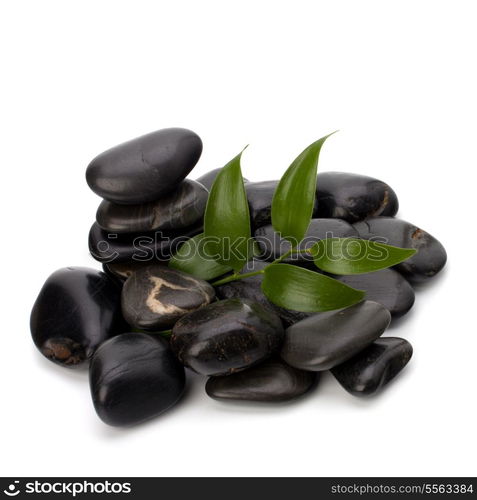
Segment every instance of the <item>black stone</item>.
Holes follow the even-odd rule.
[[[271,206],[274,193],[279,181],[276,180],[272,181],[252,182],[244,184],[248,200],[251,220],[253,228],[257,228],[271,223]],[[316,202],[314,210],[316,211],[317,207]]]
[[[184,365],[201,374],[210,376],[227,375],[250,367],[268,358],[277,352],[283,339],[284,331],[279,317],[269,311],[258,303],[248,300],[231,299],[213,303],[183,317],[174,325],[171,340],[171,346],[178,358]]]
[[[176,231],[165,231],[126,233],[117,234],[105,231],[95,222],[90,229],[88,242],[91,255],[99,262],[105,263],[144,262],[158,261],[166,263],[173,252],[174,253],[182,243],[191,237],[202,232],[203,228],[202,223]]]
[[[106,151],[94,158],[87,168],[86,177],[89,186],[98,195],[112,202],[127,204],[140,204],[154,201],[171,192],[188,174],[199,160],[202,150],[202,141],[195,133],[189,130],[180,128],[169,128],[153,132],[121,144]]]
[[[410,360],[413,350],[411,344],[404,339],[392,337],[385,337],[377,340],[355,356],[344,363],[335,367],[331,371],[340,384],[351,394],[357,396],[365,396],[372,395],[378,392],[404,368]]]
[[[385,269],[375,272],[357,275],[341,276],[334,276],[334,278],[354,288],[366,291],[366,299],[382,304],[390,312],[393,317],[398,317],[404,315],[410,310],[414,303],[415,295],[413,288],[401,274],[392,269]]]
[[[272,359],[244,371],[226,376],[208,378],[206,385],[206,391],[209,396],[217,399],[274,402],[288,401],[304,394],[314,386],[318,373],[314,372],[299,370],[288,365],[278,359]]]
[[[310,316],[312,314],[285,309],[277,306],[268,300],[261,290],[261,283],[263,279],[263,275],[257,275],[251,277],[227,283],[216,287],[216,295],[221,299],[245,298],[259,303],[268,310],[278,315],[281,319],[284,325],[287,326]],[[242,273],[251,272],[264,269],[269,263],[258,260],[254,260],[247,263],[240,272]]]
[[[373,217],[361,222],[354,224],[361,238],[369,240],[369,239],[395,246],[407,248],[413,248],[419,251],[416,254],[407,260],[394,267],[402,274],[413,283],[423,282],[437,274],[445,265],[447,258],[446,252],[442,244],[435,238],[427,232],[408,222],[390,217]]]
[[[318,371],[328,370],[352,357],[381,336],[389,324],[391,319],[389,311],[379,304],[369,301],[364,301],[348,308],[316,314],[287,328],[281,354],[284,361],[290,365],[303,370]]]
[[[337,238],[358,237],[358,232],[348,222],[338,219],[312,219],[305,237],[299,245],[299,250],[303,252],[311,247],[318,241],[322,239],[335,237]],[[260,258],[271,261],[276,259],[291,249],[291,243],[281,237],[279,233],[275,232],[272,225],[267,225],[257,229],[254,236],[260,250]],[[304,253],[298,253],[284,260],[287,262],[312,262],[313,258],[310,254]]]
[[[210,171],[196,179],[196,181],[200,183],[207,188],[209,192],[212,186],[212,185],[216,178],[218,174],[222,169],[223,168],[217,168]],[[250,182],[248,180],[244,178],[244,183]]]
[[[121,301],[124,318],[133,327],[146,330],[159,330],[171,328],[177,320],[186,314],[210,303],[215,297],[214,288],[207,282],[177,270],[162,266],[153,264],[134,270],[123,285]]]
[[[90,358],[98,346],[107,339],[124,331],[126,327],[121,315],[120,298],[120,287],[104,273],[93,269],[78,267],[70,267],[57,270],[45,282],[33,307],[30,323],[33,341],[42,354],[53,362],[65,366],[77,365]]]
[[[126,262],[122,263],[120,262],[106,263],[102,265],[104,272],[110,276],[113,277],[121,282],[121,286],[133,272],[148,266],[152,263],[148,262],[136,262]],[[166,263],[157,263],[160,265],[166,265]]]
[[[208,190],[199,183],[191,180],[185,180],[171,193],[156,201],[138,205],[123,205],[104,200],[100,205],[96,215],[96,219],[101,228],[109,232],[124,233],[164,230],[175,230],[189,227],[202,221],[208,197]]]
[[[355,222],[370,216],[392,216],[397,213],[399,206],[397,196],[390,186],[379,180],[366,176],[356,174],[340,172],[324,172],[317,175],[317,200],[318,204],[317,217],[333,217]]]
[[[103,343],[96,352],[91,361],[89,374],[91,394],[96,412],[104,423],[114,426],[127,426],[139,423],[162,413],[171,407],[181,398],[185,385],[185,376],[184,369],[172,354],[167,341],[159,336],[154,336],[141,333],[124,333]]]

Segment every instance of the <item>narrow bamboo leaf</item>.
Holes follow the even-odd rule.
[[[222,264],[216,261],[209,249],[203,233],[201,233],[191,238],[183,243],[169,261],[169,267],[185,272],[199,278],[206,280],[211,280],[232,271],[230,267]]]
[[[359,274],[371,272],[391,267],[404,261],[416,253],[416,249],[400,248],[373,241],[354,238],[329,238],[318,241],[309,251],[314,258],[315,265],[320,269],[333,274],[342,275]]]
[[[280,307],[305,312],[317,312],[343,308],[359,302],[364,298],[365,292],[350,287],[336,280],[313,271],[289,264],[273,264],[265,268],[264,278],[262,282],[262,290],[269,300]]]
[[[271,207],[272,224],[275,230],[294,245],[298,244],[304,237],[312,217],[315,200],[317,168],[321,148],[325,141],[332,133],[309,145],[293,162],[282,177],[275,191]]]
[[[211,188],[205,213],[204,224],[204,235],[210,241],[209,245],[213,253],[217,255],[217,262],[230,267],[236,271],[240,270],[247,261],[251,253],[251,233],[249,209],[240,166],[241,152],[219,172]]]

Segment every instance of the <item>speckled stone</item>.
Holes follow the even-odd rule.
[[[407,260],[394,267],[397,270],[413,283],[423,282],[432,277],[442,270],[447,260],[447,254],[442,244],[434,237],[425,231],[410,223],[403,220],[390,217],[373,217],[353,225],[362,239],[370,239],[396,246],[406,248],[413,248],[419,251],[416,254]]]
[[[288,364],[300,369],[314,371],[328,370],[342,363],[352,357],[380,337],[390,323],[391,317],[390,312],[380,304],[370,301],[364,301],[348,308],[316,314],[287,328],[281,354],[282,359]]]
[[[311,247],[318,241],[325,238],[335,238],[358,237],[358,232],[348,222],[338,219],[312,219],[305,237],[299,246],[299,251],[304,252]],[[260,258],[265,260],[272,261],[279,257],[291,249],[291,243],[281,237],[280,234],[274,231],[272,225],[267,225],[257,229],[254,236],[260,250]],[[300,254],[295,254],[289,258],[285,259],[285,262],[313,262],[313,257],[305,252]]]
[[[124,331],[126,327],[121,315],[120,298],[120,287],[104,273],[93,269],[81,267],[69,267],[56,270],[45,282],[32,309],[30,323],[32,338],[39,351],[48,359],[60,365],[67,366],[78,365],[91,357],[98,346],[107,339]]]
[[[393,317],[399,317],[407,313],[413,305],[415,300],[415,294],[413,288],[401,274],[392,269],[385,269],[379,271],[357,275],[341,276],[332,276],[336,279],[352,287],[366,292],[366,299],[382,304],[390,312]]]
[[[183,368],[172,353],[166,340],[157,335],[153,336],[141,333],[124,333],[102,344],[96,352],[92,359],[89,372],[90,388],[94,406],[99,417],[107,424],[114,426],[130,426],[154,417],[169,409],[180,399],[185,387],[185,374]]]
[[[205,281],[174,269],[159,265],[151,265],[133,271],[124,284],[121,299],[123,315],[127,322],[133,327],[145,330],[159,330],[171,328],[179,318],[208,304],[215,298],[215,292],[213,287]]]
[[[171,346],[178,358],[184,365],[201,374],[211,376],[228,375],[243,370],[259,363],[275,354],[279,349],[283,339],[284,331],[279,317],[272,313],[256,302],[244,299],[232,299],[216,302],[184,316],[174,325],[171,338]]]
[[[317,200],[318,206],[317,217],[333,217],[355,222],[371,216],[392,216],[397,213],[399,206],[396,194],[390,186],[379,180],[367,176],[342,172],[322,172],[317,175]]]
[[[285,309],[277,306],[268,300],[261,290],[261,283],[263,279],[263,275],[258,275],[228,283],[216,287],[216,294],[221,299],[226,299],[243,298],[255,301],[259,303],[273,313],[277,314],[281,319],[284,325],[288,326],[312,315],[312,313],[307,313]],[[258,260],[254,260],[247,263],[240,272],[242,273],[251,272],[264,269],[269,263]]]
[[[196,181],[200,183],[207,188],[209,192],[218,174],[222,169],[223,168],[217,168],[210,171],[196,179]],[[249,182],[246,178],[243,179],[244,183]]]
[[[189,227],[202,221],[208,197],[208,190],[200,184],[191,180],[185,180],[172,192],[157,201],[139,205],[122,205],[103,200],[98,209],[96,219],[101,228],[109,232],[126,233],[145,231],[170,230],[176,230]]]
[[[351,394],[357,396],[368,396],[377,393],[405,367],[411,358],[413,351],[411,344],[403,338],[385,337],[377,340],[362,351],[344,363],[334,367],[331,371],[340,384]]]
[[[208,378],[206,385],[206,392],[213,399],[272,402],[281,402],[290,400],[300,396],[309,391],[314,386],[319,373],[299,370],[288,365],[278,359],[273,359],[241,372],[226,376]]]
[[[202,142],[198,135],[189,130],[181,128],[166,128],[134,139],[114,147],[102,153],[93,159],[87,168],[86,177],[89,186],[97,194],[103,198],[115,203],[130,204],[141,204],[157,200],[174,190],[193,168],[199,159],[202,151]]]
[[[155,261],[166,262],[172,254],[177,250],[180,245],[191,237],[202,232],[203,228],[202,223],[176,231],[167,231],[124,233],[120,234],[108,232],[104,230],[95,222],[91,227],[88,240],[89,250],[94,259],[102,263],[147,262]]]

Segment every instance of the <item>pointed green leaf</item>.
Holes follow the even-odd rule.
[[[251,233],[249,208],[241,171],[240,162],[242,152],[221,169],[212,186],[206,208],[204,222],[204,236],[211,240],[209,244],[213,253],[217,255],[217,260],[222,264],[230,267],[236,271],[241,269],[252,253],[251,248]]]
[[[309,145],[293,162],[282,177],[275,191],[271,207],[272,224],[275,230],[294,245],[298,244],[304,237],[312,217],[315,200],[317,171],[318,160],[323,143],[332,133]]]
[[[364,240],[356,238],[329,238],[318,241],[309,251],[314,258],[315,265],[320,269],[327,272],[338,275],[342,275],[359,274],[371,272],[391,267],[404,261],[416,253],[415,249],[400,248],[369,240]]]
[[[334,279],[310,270],[289,264],[273,264],[265,268],[264,278],[262,282],[262,290],[269,300],[280,307],[305,312],[319,312],[347,307],[361,301],[364,297],[365,292],[350,287]]]

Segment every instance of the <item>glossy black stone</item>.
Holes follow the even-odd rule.
[[[390,312],[393,317],[398,317],[407,313],[414,304],[415,296],[414,290],[407,280],[399,273],[392,269],[385,269],[375,272],[357,275],[341,276],[332,276],[336,279],[354,288],[366,291],[366,299],[382,304]]]
[[[368,396],[377,393],[405,367],[411,358],[413,351],[411,344],[403,338],[385,337],[377,340],[362,351],[344,363],[333,368],[331,371],[340,384],[350,393],[356,396]]]
[[[42,354],[55,363],[66,366],[77,365],[90,358],[98,346],[107,339],[124,331],[126,327],[121,315],[120,298],[120,287],[104,273],[96,270],[82,267],[69,267],[60,269],[50,275],[44,284],[32,309],[30,324],[33,341]]]
[[[122,205],[105,200],[100,204],[96,216],[97,222],[101,228],[109,232],[126,233],[145,231],[174,230],[189,227],[202,221],[208,197],[208,190],[199,183],[191,180],[185,180],[179,184],[175,190],[158,200],[153,202],[137,205]]]
[[[216,294],[221,299],[226,299],[245,298],[259,303],[268,310],[278,315],[281,319],[284,325],[288,326],[309,316],[312,314],[285,309],[277,306],[268,300],[261,290],[261,283],[263,279],[263,275],[257,275],[251,277],[227,283],[216,287]],[[264,269],[269,263],[258,260],[254,260],[247,263],[240,272],[242,273],[251,272]]]
[[[304,394],[313,387],[319,374],[314,372],[299,370],[290,366],[278,359],[272,359],[241,372],[225,376],[209,378],[206,384],[206,391],[209,396],[216,399],[273,402],[281,402],[291,400]]]
[[[389,217],[373,217],[361,222],[354,224],[361,238],[366,239],[371,239],[395,246],[407,248],[413,248],[419,251],[416,254],[407,260],[395,266],[395,269],[404,275],[407,279],[413,283],[423,282],[437,274],[445,265],[447,258],[446,252],[442,244],[434,237],[425,231],[406,221]]]
[[[88,241],[89,246],[89,250],[94,259],[102,263],[149,262],[155,261],[166,262],[182,243],[191,237],[202,232],[203,228],[202,223],[176,231],[163,231],[128,233],[110,233],[104,230],[95,222],[90,229]]]
[[[201,374],[210,376],[227,375],[250,367],[268,358],[277,352],[283,339],[284,331],[279,317],[272,313],[256,302],[244,299],[231,299],[216,302],[184,316],[174,325],[171,340],[171,346],[180,361],[186,366]]]
[[[257,228],[271,223],[271,206],[274,193],[279,181],[276,180],[272,181],[252,182],[244,184],[248,200],[251,220],[253,228]],[[317,205],[315,203],[315,210],[317,209]]]
[[[212,185],[216,178],[218,174],[222,169],[223,168],[217,168],[210,171],[196,179],[196,181],[200,183],[207,188],[209,192],[212,186]],[[243,179],[245,183],[250,182],[245,178]]]
[[[177,270],[154,264],[134,270],[123,285],[121,301],[124,318],[133,327],[146,330],[160,330],[170,328],[182,316],[208,304],[215,298],[214,288],[207,282]]]
[[[311,247],[318,241],[322,239],[335,237],[337,238],[358,237],[358,232],[352,225],[345,221],[338,219],[312,219],[305,237],[299,245],[299,251],[304,252]],[[275,232],[271,224],[261,227],[256,230],[254,236],[260,250],[260,258],[265,260],[272,261],[279,257],[291,249],[291,243],[285,239],[281,238],[279,233]],[[295,254],[289,258],[285,259],[285,262],[302,262],[304,261],[313,262],[313,257],[305,252],[300,254]]]
[[[389,324],[391,319],[390,312],[380,304],[369,301],[364,301],[348,308],[316,314],[287,328],[281,354],[282,359],[288,364],[300,369],[314,371],[328,370],[352,357],[381,336]]]
[[[86,178],[89,186],[98,195],[112,202],[126,204],[140,204],[154,201],[171,192],[188,174],[199,160],[202,150],[202,142],[198,135],[189,130],[180,128],[169,128],[153,132],[116,146],[95,157],[87,167]]]
[[[392,216],[397,213],[399,206],[396,194],[389,185],[379,180],[367,176],[342,172],[324,172],[317,175],[317,200],[318,204],[317,217],[331,217],[343,219],[351,222],[355,222],[371,216]]]
[[[181,398],[185,385],[185,374],[183,368],[172,353],[166,340],[157,335],[153,336],[141,333],[124,333],[103,343],[96,352],[91,361],[89,373],[91,394],[96,412],[104,423],[114,426],[127,426],[139,423],[162,413],[171,407]]]
[[[118,280],[122,285],[133,272],[148,266],[152,263],[148,262],[136,262],[126,262],[122,263],[120,262],[106,263],[102,265],[104,272],[110,276]],[[162,265],[166,266],[168,263],[157,263],[158,265]]]

